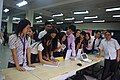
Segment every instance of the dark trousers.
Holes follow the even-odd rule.
[[[114,75],[117,71],[118,67],[118,62],[115,60],[105,59],[104,64],[104,68],[101,80],[104,80],[110,76],[111,76],[111,74],[114,74],[112,76],[114,76]],[[112,80],[114,80],[113,77],[111,79]]]
[[[31,63],[38,63],[39,62],[38,58],[38,54],[31,54]]]
[[[16,65],[12,63],[8,62],[8,68],[16,67]],[[20,64],[20,66],[23,66],[23,64]]]

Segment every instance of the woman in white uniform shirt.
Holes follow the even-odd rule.
[[[66,48],[67,41],[65,44],[66,36],[66,34],[64,32],[60,32],[58,35],[58,42],[57,47],[53,52],[53,56],[56,57],[64,57],[64,53]]]
[[[11,35],[9,38],[9,47],[11,50],[12,54],[9,61],[8,66],[8,68],[15,67],[16,67],[17,70],[21,71],[25,71],[25,69],[21,66],[25,66],[27,63],[28,60],[28,66],[33,66],[31,64],[30,55],[31,57],[30,52],[30,46],[27,39],[26,35],[29,29],[31,24],[30,21],[29,21],[25,19],[23,21],[22,19],[19,23],[17,28],[15,29],[17,29],[15,33],[16,34]]]
[[[46,35],[45,34],[41,40],[41,42],[36,42],[38,43],[34,45],[31,51],[32,54],[37,55],[38,55],[38,59],[40,63],[53,65],[57,65],[58,64],[50,59],[51,55],[51,50],[52,46],[51,42],[52,44],[53,37],[54,39],[57,33],[57,31],[53,29],[52,29],[48,31]],[[32,57],[33,57],[33,56],[32,55]],[[37,60],[37,57],[36,58]]]

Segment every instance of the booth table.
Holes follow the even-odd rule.
[[[104,60],[103,57],[99,58],[96,57],[92,55],[89,55],[89,59],[93,60],[91,61],[93,62],[85,62],[78,60],[73,61],[69,60],[68,60],[61,62],[60,63],[58,67],[52,67],[44,66],[41,64],[35,64],[36,68],[35,66],[36,69],[35,70],[22,72],[18,71],[14,68],[10,68],[6,69],[3,70],[3,74],[5,75],[5,80],[63,80],[77,73],[76,72],[76,71],[81,70],[85,68],[100,62],[100,61]],[[78,66],[77,63],[81,63],[82,65],[83,66]]]

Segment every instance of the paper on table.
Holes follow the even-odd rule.
[[[43,64],[43,66],[52,67],[58,67],[58,65],[55,65]]]
[[[70,59],[72,51],[73,50],[67,50],[66,54],[65,59],[66,60]]]
[[[82,49],[78,49],[76,57],[76,59],[80,59],[81,57],[81,53]]]
[[[36,68],[26,66],[22,68],[26,69],[24,70],[30,71],[35,69]]]
[[[59,61],[57,65],[55,65],[43,64],[43,66],[54,67],[59,67],[60,63]]]

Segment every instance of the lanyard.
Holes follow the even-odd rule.
[[[23,56],[25,53],[25,37],[24,40],[20,37],[19,37],[22,43],[23,47]]]

